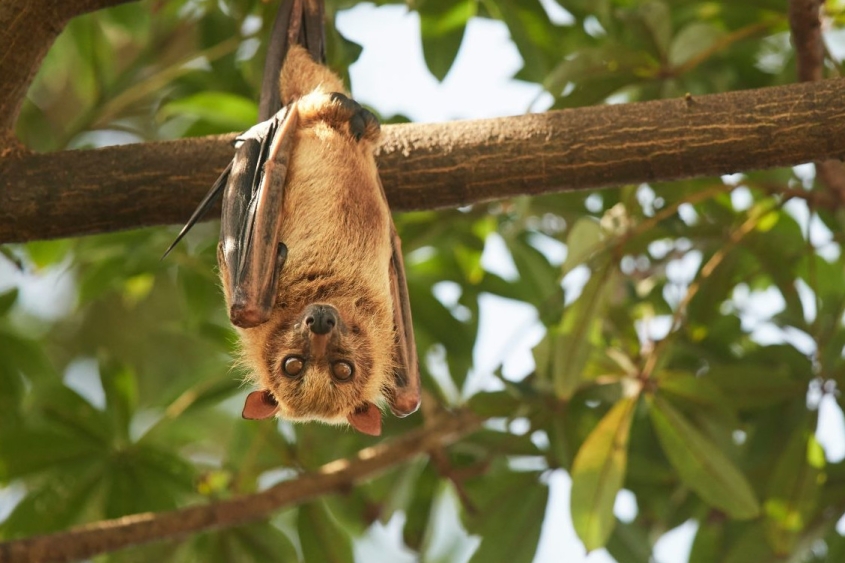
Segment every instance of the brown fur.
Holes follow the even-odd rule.
[[[349,115],[328,93],[344,91],[339,78],[312,60],[305,49],[294,45],[288,55],[281,74],[282,98],[286,104],[295,101],[300,116],[285,186],[281,238],[288,248],[288,257],[280,277],[276,301],[270,320],[254,328],[240,329],[243,361],[252,369],[252,380],[258,387],[270,390],[279,404],[279,416],[295,420],[320,420],[331,423],[345,423],[349,414],[368,403],[381,404],[393,378],[394,316],[389,268],[391,257],[391,218],[381,190],[373,153],[379,127],[370,125],[359,141],[349,133]],[[331,334],[325,358],[309,358],[309,332],[304,322],[304,310],[313,303],[328,303],[337,309],[341,321]],[[350,382],[335,382],[330,375],[330,362],[344,359],[355,366],[355,375]],[[306,368],[300,378],[285,377],[280,367],[288,355],[307,357]],[[224,262],[220,260],[227,304],[231,303]]]

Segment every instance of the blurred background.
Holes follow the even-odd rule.
[[[465,406],[489,418],[484,428],[431,460],[419,460],[345,493],[285,511],[262,523],[104,555],[96,561],[485,561],[588,562],[842,561],[845,557],[845,420],[842,413],[845,283],[841,244],[844,203],[805,166],[715,178],[508,200],[449,211],[404,213],[395,217],[403,242],[424,385],[441,408]],[[165,510],[260,490],[375,443],[373,439],[323,425],[241,421],[244,375],[231,365],[236,346],[215,273],[216,220],[197,227],[166,261],[158,261],[179,226],[0,247],[0,539],[12,539],[137,512]],[[778,1],[466,0],[361,3],[327,0],[328,63],[348,80],[353,96],[388,123],[449,121],[748,89],[796,82],[796,65],[786,4]],[[277,3],[252,0],[148,0],[73,19],[42,64],[18,124],[18,136],[32,151],[45,152],[241,131],[255,123],[264,52]],[[844,2],[827,1],[822,14],[826,77],[842,75]],[[386,438],[423,424],[419,416],[385,420]]]

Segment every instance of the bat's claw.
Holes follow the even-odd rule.
[[[338,118],[348,121],[349,133],[356,141],[360,141],[362,138],[373,139],[378,135],[380,128],[378,120],[374,114],[368,110],[364,108],[354,100],[341,93],[335,92],[330,94],[331,99],[335,103],[339,110],[337,114]]]

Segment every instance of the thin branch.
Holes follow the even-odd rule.
[[[821,23],[819,15],[823,0],[790,0],[789,11],[789,19],[793,45],[796,51],[796,58],[798,79],[803,82],[821,80],[823,76],[824,46],[821,33]]]
[[[679,99],[583,108],[505,118],[435,124],[386,125],[378,157],[380,172],[392,208],[397,211],[454,207],[510,197],[708,176],[804,163],[817,158],[845,158],[845,79],[841,79]],[[231,135],[73,151],[0,158],[0,242],[26,241],[183,222],[232,156]]]
[[[284,507],[300,504],[330,492],[348,490],[351,486],[430,450],[447,445],[476,430],[481,423],[481,419],[466,410],[450,415],[444,415],[433,423],[390,442],[363,449],[353,460],[338,460],[324,466],[316,472],[304,475],[295,480],[280,483],[262,492],[215,503],[159,513],[139,514],[93,524],[63,532],[4,543],[0,543],[0,563],[37,563],[73,561],[157,540],[177,538],[198,532],[235,526],[264,518]]]
[[[9,132],[13,131],[28,89],[50,47],[72,17],[88,12],[137,0],[0,0],[0,45],[4,45],[0,53],[0,137],[0,155],[15,143]],[[18,152],[18,147],[13,147],[14,152]]]
[[[789,18],[793,44],[796,51],[797,73],[800,81],[817,81],[823,78],[825,47],[821,31],[820,11],[823,5],[823,0],[790,0]],[[827,187],[829,191],[837,195],[841,202],[845,202],[845,168],[840,161],[817,159],[815,163],[816,174],[821,184]]]

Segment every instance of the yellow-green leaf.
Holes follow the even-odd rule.
[[[613,530],[615,520],[613,509],[616,496],[624,481],[626,467],[628,443],[632,418],[637,397],[629,397],[620,401],[606,414],[584,442],[574,460],[572,471],[571,511],[574,527],[588,551],[604,546]]]

